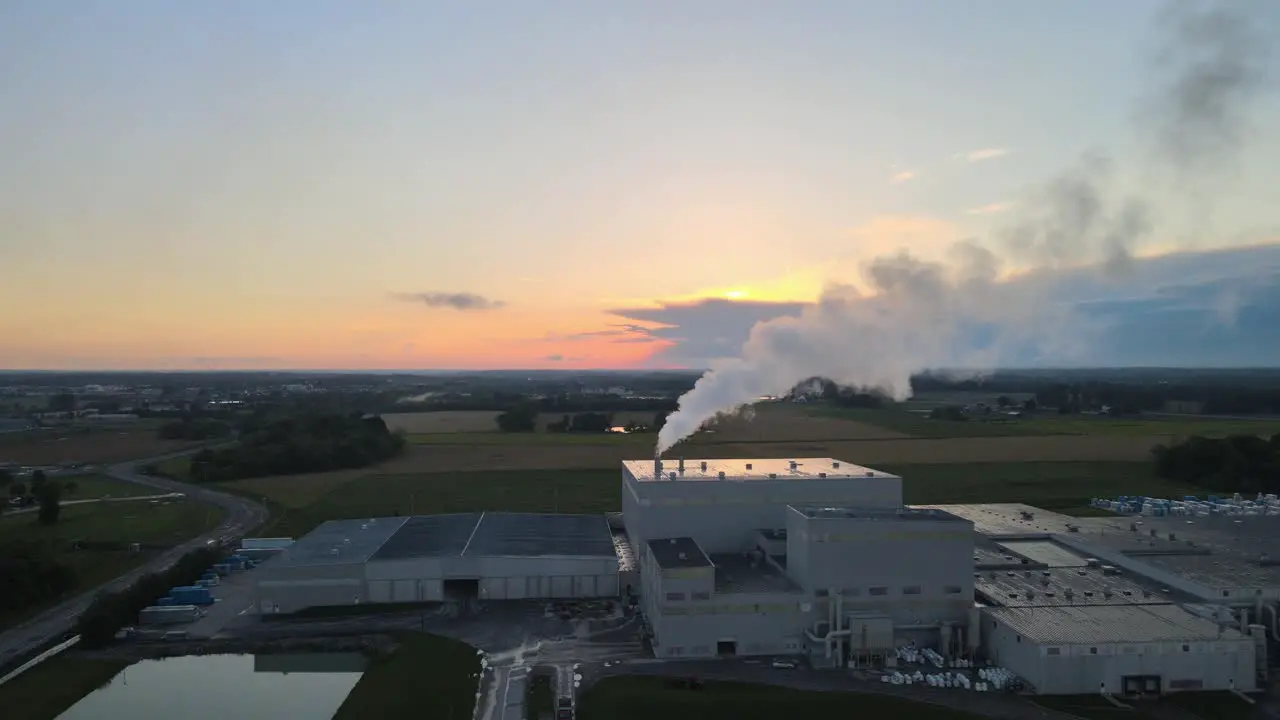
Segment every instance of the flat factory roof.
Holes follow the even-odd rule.
[[[337,520],[325,522],[268,561],[269,566],[273,568],[362,563],[374,555],[406,522],[407,518],[375,518],[371,519]]]
[[[1088,563],[1088,557],[1051,540],[1009,540],[996,543],[997,547],[1021,558],[1025,558],[1031,563],[1040,564],[1053,568],[1067,568],[1086,567]]]
[[[988,609],[984,611],[990,618],[1006,625],[1031,641],[1042,644],[1096,644],[1228,640],[1244,637],[1237,631],[1227,628],[1220,633],[1218,623],[1189,613],[1175,605],[1130,605],[1075,607],[1009,607]]]
[[[711,562],[696,541],[689,537],[675,537],[648,540],[649,551],[661,569],[711,567]]]
[[[486,512],[482,517],[474,534],[464,551],[466,556],[516,556],[525,557],[570,556],[615,557],[616,552],[609,523],[604,515],[545,514],[523,513],[500,513]]]
[[[416,558],[496,556],[532,557],[557,556],[596,557],[617,557],[617,549],[605,515],[538,514],[526,513],[458,513],[395,518],[327,521],[268,562],[274,567],[349,563]]]
[[[377,560],[389,560],[417,558],[457,556],[463,552],[483,514],[479,513],[460,513],[410,517],[404,524],[370,559]]]
[[[670,473],[676,473],[674,481],[716,481],[721,479],[720,473],[724,473],[724,480],[731,481],[847,479],[865,478],[900,479],[898,476],[831,458],[749,459],[707,459],[685,460],[683,472],[679,467],[679,460],[669,459],[662,460],[662,476],[655,476],[654,460],[627,460],[622,463],[626,472],[638,482],[659,482],[671,480]]]
[[[761,562],[757,564],[739,554],[716,554],[709,557],[715,568],[714,590],[717,594],[736,593],[792,593],[802,591],[799,585],[767,562]]]
[[[810,519],[855,519],[901,521],[930,521],[969,522],[951,513],[934,508],[921,508],[907,507],[894,509],[880,508],[862,508],[843,506],[791,506],[793,510]]]
[[[999,503],[995,504],[964,504],[920,505],[915,507],[941,509],[973,522],[977,532],[990,536],[1046,534],[1063,534],[1071,531],[1068,526],[1079,527],[1085,519],[1077,518],[1019,503]],[[1030,513],[1030,519],[1023,516],[1023,512]]]
[[[1142,604],[1167,604],[1181,598],[1130,574],[1107,575],[1100,569],[1076,568],[1053,568],[1029,570],[995,570],[975,572],[975,591],[987,598],[992,605],[1012,607],[1043,607]]]

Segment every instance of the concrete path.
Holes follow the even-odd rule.
[[[106,474],[112,478],[154,488],[166,493],[183,493],[191,500],[225,509],[227,515],[217,528],[170,550],[110,582],[87,591],[50,609],[26,622],[0,633],[0,667],[5,667],[18,658],[45,644],[67,635],[73,628],[76,619],[100,592],[126,587],[145,574],[158,572],[168,568],[186,553],[199,547],[238,539],[266,521],[269,513],[264,506],[246,498],[221,492],[204,487],[146,475],[140,471],[140,467],[199,452],[202,448],[193,448],[184,451],[108,467]]]

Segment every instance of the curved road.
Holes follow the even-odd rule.
[[[163,571],[186,553],[201,546],[236,540],[265,522],[269,512],[263,505],[243,497],[215,491],[204,487],[146,475],[140,472],[138,467],[196,453],[203,447],[112,466],[105,473],[113,478],[159,489],[167,493],[183,493],[192,500],[221,508],[226,512],[222,523],[213,530],[169,550],[112,581],[87,591],[46,611],[22,624],[0,633],[0,667],[8,666],[12,661],[34,649],[65,635],[73,628],[77,616],[86,609],[98,593],[127,586],[145,574]]]

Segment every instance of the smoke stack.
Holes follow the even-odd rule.
[[[678,470],[682,475],[685,469],[684,464],[684,458],[681,456],[678,460]]]
[[[660,459],[655,457],[654,462],[654,478],[660,478],[662,474],[662,463]]]

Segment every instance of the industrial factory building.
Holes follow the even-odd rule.
[[[790,654],[806,656],[818,667],[893,666],[906,643],[934,649],[945,659],[995,661],[1041,694],[1146,694],[1198,689],[1252,691],[1266,682],[1268,647],[1280,642],[1280,566],[1280,509],[1243,516],[1073,518],[1023,505],[904,506],[902,477],[830,458],[793,459],[626,461],[621,467],[622,515],[618,516],[481,513],[329,522],[283,549],[256,572],[260,612],[285,613],[319,605],[429,601],[637,596],[654,654],[663,659]]]
[[[618,559],[608,522],[603,515],[484,513],[328,521],[260,566],[256,583],[257,603],[260,613],[292,613],[309,607],[358,604],[541,598],[618,597]]]

